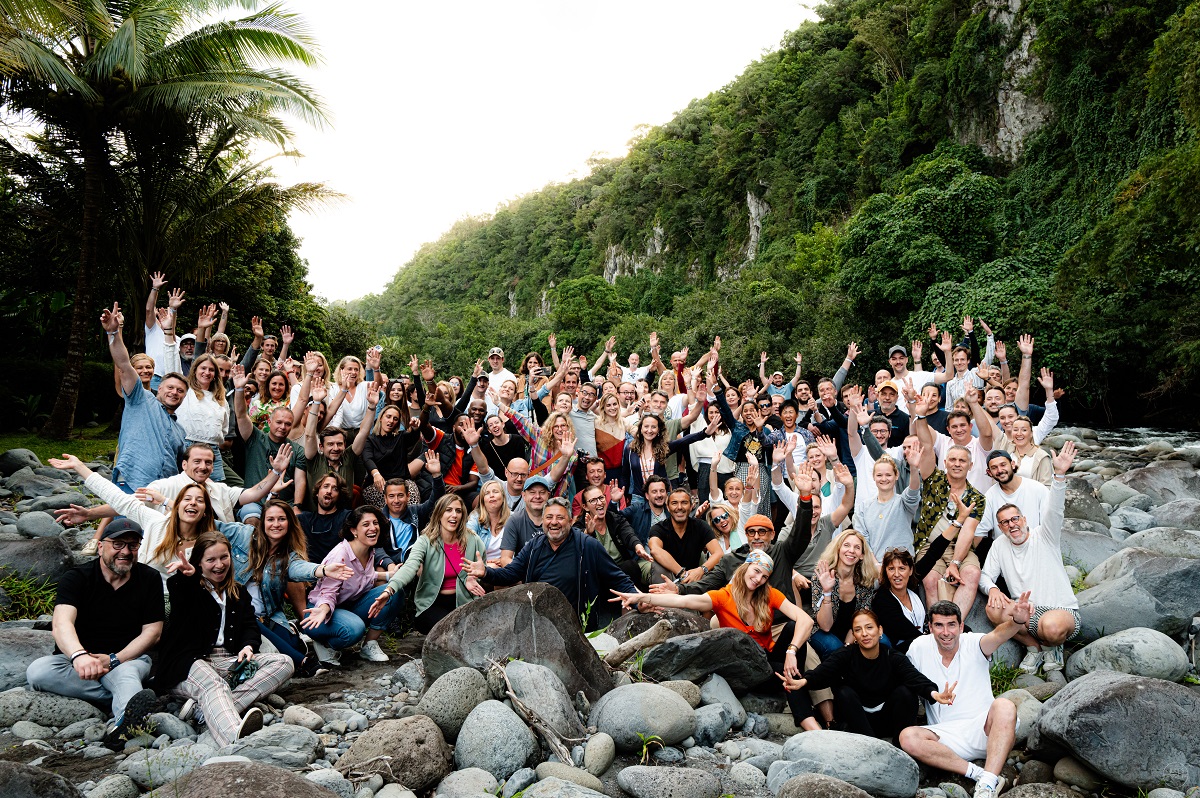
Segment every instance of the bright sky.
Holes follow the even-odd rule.
[[[459,218],[494,212],[499,205],[550,183],[586,174],[588,157],[622,155],[639,124],[661,125],[692,101],[724,86],[812,14],[797,0],[756,0],[747,4],[702,0],[607,0],[601,3],[530,0],[443,3],[289,0],[285,6],[306,18],[320,44],[326,65],[304,76],[325,99],[334,121],[325,131],[295,125],[296,147],[305,157],[272,162],[281,182],[320,181],[348,196],[347,202],[291,217],[318,294],[329,299],[350,299],[381,290],[424,242],[435,240]]]

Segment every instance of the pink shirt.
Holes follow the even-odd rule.
[[[376,578],[373,557],[369,558],[365,568],[360,562],[351,547],[350,542],[343,540],[329,552],[321,564],[327,566],[338,564],[345,564],[353,570],[353,575],[343,582],[326,576],[319,579],[309,596],[309,602],[315,608],[323,604],[329,605],[331,611],[339,605],[350,602],[362,596],[374,587]]]
[[[443,592],[453,591],[457,589],[457,578],[463,567],[464,560],[463,552],[457,543],[444,545],[445,563],[444,579],[441,590]]]

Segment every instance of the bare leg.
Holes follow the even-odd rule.
[[[1005,599],[1005,608],[1001,609],[995,609],[987,606],[986,613],[989,621],[996,627],[1005,621],[1007,610],[1015,603],[1009,599]],[[1014,639],[1021,644],[1027,647],[1041,648],[1041,644],[1033,635],[1028,632],[1027,628],[1023,627],[1014,635]],[[1073,618],[1067,613],[1071,623],[1073,628]]]
[[[1043,614],[1037,625],[1038,636],[1043,643],[1048,646],[1061,646],[1074,631],[1074,616],[1067,610],[1052,610]]]
[[[924,727],[915,726],[904,729],[899,736],[901,748],[916,760],[924,764],[966,776],[969,764],[941,742],[936,734]]]
[[[965,620],[969,613],[978,592],[978,588],[981,572],[978,567],[970,566],[964,566],[960,571],[961,581],[954,594],[954,603],[958,605]]]
[[[987,735],[987,754],[984,769],[992,774],[999,775],[1015,742],[1017,712],[1016,705],[1004,698],[994,700],[985,725],[985,731]]]
[[[298,617],[303,619],[305,609],[307,608],[305,587],[302,583],[292,582],[288,582],[286,586],[285,591],[287,598],[292,605]]]

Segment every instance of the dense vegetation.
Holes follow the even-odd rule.
[[[407,352],[431,353],[441,366],[463,373],[495,341],[514,352],[544,346],[548,331],[594,355],[606,335],[616,333],[622,355],[657,328],[667,347],[703,347],[719,332],[724,355],[744,375],[757,368],[757,352],[804,352],[810,373],[832,368],[849,339],[860,341],[868,362],[882,364],[888,344],[918,337],[931,321],[950,327],[964,312],[983,317],[1007,340],[1029,331],[1080,409],[1151,416],[1178,407],[1200,379],[1198,180],[1200,169],[1200,4],[1174,0],[1026,0],[1014,17],[1005,3],[955,0],[833,0],[736,80],[643,135],[625,158],[594,163],[590,176],[525,196],[485,219],[465,219],[406,263],[383,293],[356,302],[354,310],[386,336],[392,369]],[[1046,118],[1013,159],[997,143],[1001,93],[1017,87]],[[750,205],[769,205],[752,252]],[[1017,74],[1022,35],[1034,34],[1027,73]]]

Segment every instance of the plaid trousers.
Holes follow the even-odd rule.
[[[237,661],[236,655],[218,647],[213,649],[208,658],[195,661],[190,668],[187,679],[175,687],[172,693],[178,696],[195,699],[201,707],[208,729],[218,746],[222,747],[234,741],[241,725],[242,717],[252,704],[271,693],[285,682],[293,674],[294,664],[289,656],[278,654],[255,654],[258,669],[251,678],[231,689],[225,677]]]

